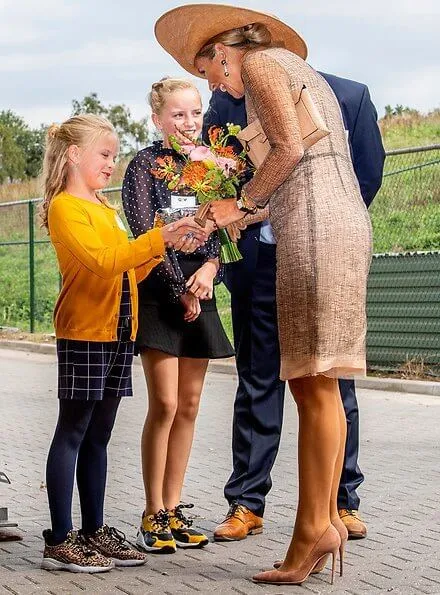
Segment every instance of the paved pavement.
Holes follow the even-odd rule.
[[[56,361],[54,356],[0,349],[0,365],[2,370],[0,429],[0,469],[9,475],[13,485],[0,484],[0,506],[8,505],[11,520],[17,520],[25,538],[20,542],[0,543],[0,593],[17,594],[46,593],[104,593],[108,594],[155,593],[168,594],[221,592],[225,594],[344,593],[355,595],[393,592],[397,594],[440,593],[440,398],[363,389],[359,393],[362,421],[361,466],[367,478],[360,491],[363,515],[369,526],[368,539],[348,543],[344,578],[338,578],[331,588],[328,570],[310,579],[301,587],[276,587],[255,585],[248,580],[250,576],[283,555],[290,536],[295,510],[296,488],[296,418],[291,399],[286,398],[286,415],[281,447],[273,475],[274,484],[268,498],[264,533],[241,542],[226,544],[211,543],[205,549],[165,556],[150,556],[146,566],[91,576],[39,570],[43,544],[41,534],[49,519],[44,481],[45,458],[56,418]],[[236,376],[211,372],[207,377],[183,499],[195,503],[196,523],[210,534],[227,510],[221,490],[231,468],[230,440],[231,416]],[[146,404],[144,382],[140,366],[134,366],[136,398],[125,400],[119,414],[110,447],[109,476],[106,505],[107,521],[134,538],[143,504],[143,495],[139,466],[139,437]],[[74,519],[79,520],[78,507],[75,500]]]

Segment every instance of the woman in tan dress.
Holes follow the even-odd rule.
[[[346,422],[336,378],[365,374],[366,287],[371,255],[371,226],[353,169],[338,102],[325,80],[304,61],[307,51],[305,43],[295,31],[274,17],[255,11],[231,6],[200,4],[179,7],[164,14],[155,25],[158,42],[189,72],[207,79],[211,90],[219,88],[238,98],[245,95],[248,123],[258,118],[272,148],[252,180],[244,186],[240,202],[230,199],[212,202],[210,212],[217,225],[223,227],[269,205],[271,222],[277,243],[277,299],[282,379],[288,380],[299,412],[299,500],[293,536],[283,563],[278,569],[257,574],[254,581],[281,584],[297,584],[324,567],[322,561],[333,554],[332,581],[336,554],[339,548],[341,561],[347,533],[338,516],[336,500],[344,454]],[[305,83],[331,134],[304,151],[292,93],[300,90]]]

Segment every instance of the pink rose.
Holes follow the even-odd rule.
[[[233,170],[236,168],[236,164],[235,160],[229,158],[218,156],[216,156],[215,159],[216,164],[229,176],[231,174],[231,170]]]
[[[205,146],[201,145],[190,151],[189,156],[191,161],[203,161],[208,159],[213,160],[213,155],[209,148]]]
[[[186,154],[187,155],[188,155],[194,150],[196,145],[188,143],[189,144],[182,144],[181,147],[181,152]]]

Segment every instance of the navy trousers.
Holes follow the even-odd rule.
[[[242,276],[239,285],[226,281],[231,293],[231,305],[237,368],[239,381],[234,405],[232,447],[233,455],[233,471],[225,486],[224,493],[228,502],[239,501],[259,516],[263,516],[266,496],[272,486],[271,471],[278,451],[283,419],[285,384],[279,379],[280,363],[275,292],[276,266],[276,246],[259,242],[256,266],[253,276],[244,283]],[[359,440],[359,417],[354,382],[340,379],[339,383],[347,420],[347,440],[344,466],[338,496],[338,508],[359,509],[359,500],[355,490],[364,479],[357,464]]]

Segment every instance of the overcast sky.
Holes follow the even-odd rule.
[[[105,104],[125,103],[138,119],[147,113],[146,96],[153,82],[165,75],[180,75],[185,74],[155,41],[153,31],[154,22],[163,12],[180,4],[179,0],[169,1],[126,0],[121,3],[110,0],[0,0],[0,69],[1,75],[0,110],[12,109],[33,126],[62,120],[70,115],[72,98],[80,99],[94,90]],[[367,83],[381,117],[385,104],[403,104],[425,112],[440,106],[440,0],[294,0],[240,0],[229,4],[271,12],[298,30],[309,46],[309,64],[318,69]],[[209,97],[206,82],[195,78],[206,103]]]

